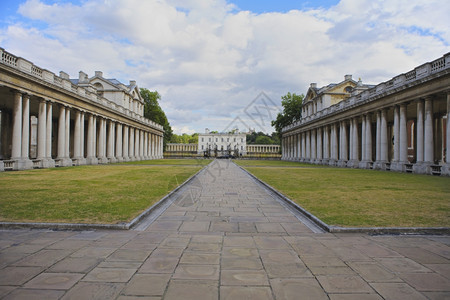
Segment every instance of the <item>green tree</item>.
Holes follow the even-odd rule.
[[[301,119],[301,107],[303,102],[304,94],[298,95],[294,93],[293,94],[289,92],[284,96],[282,96],[282,102],[283,112],[278,114],[275,120],[272,121],[272,126],[274,126],[278,136],[281,140],[281,132],[282,128],[296,121]]]
[[[255,141],[255,144],[263,144],[268,145],[273,144],[273,142],[271,138],[268,136],[264,135],[262,136],[258,136]]]
[[[145,88],[141,88],[140,93],[144,101],[144,117],[149,119],[153,121],[158,124],[162,125],[164,130],[164,134],[163,145],[165,150],[166,144],[170,141],[173,134],[173,132],[169,122],[164,112],[159,104],[159,100],[161,100],[160,94],[156,91],[151,91]]]

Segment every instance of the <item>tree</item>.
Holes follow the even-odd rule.
[[[164,130],[164,134],[163,145],[165,150],[167,142],[171,140],[173,132],[169,122],[164,112],[160,106],[158,101],[161,100],[160,94],[156,91],[153,92],[145,88],[141,88],[140,93],[144,101],[144,117],[149,119],[153,121],[158,124],[162,125]]]
[[[275,127],[278,136],[281,141],[281,132],[282,128],[296,121],[301,119],[301,107],[303,102],[304,96],[303,94],[300,95],[292,94],[289,92],[284,96],[282,96],[282,102],[283,112],[278,114],[275,120],[273,120],[271,124]]]
[[[255,141],[255,144],[259,144],[268,145],[273,144],[273,142],[271,138],[267,136],[263,135],[265,136],[258,136]]]

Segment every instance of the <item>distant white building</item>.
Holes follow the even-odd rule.
[[[207,151],[210,151],[210,155],[215,156],[215,154],[218,156],[224,155],[228,153],[230,154],[234,154],[238,153],[240,157],[247,154],[246,143],[246,133],[238,133],[238,131],[235,133],[210,133],[209,129],[206,129],[204,134],[199,134],[198,139],[198,154],[203,154]]]

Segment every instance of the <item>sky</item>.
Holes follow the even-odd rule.
[[[254,130],[269,133],[273,131],[270,122],[281,109],[281,97],[288,93],[305,94],[312,81],[320,86],[342,81],[347,73],[367,84],[377,84],[442,56],[450,51],[450,1],[434,0],[280,0],[276,1],[222,0],[35,0],[21,1],[3,0],[0,12],[0,47],[56,74],[62,71],[77,79],[79,70],[93,77],[95,71],[103,71],[104,77],[117,79],[126,84],[135,79],[139,87],[158,91],[162,98],[160,103],[175,133],[202,133],[205,129],[225,131],[237,128],[242,131]]]

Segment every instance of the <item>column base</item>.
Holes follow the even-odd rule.
[[[115,157],[112,157],[108,158],[109,163],[117,163],[117,159]]]
[[[91,165],[97,165],[98,163],[98,159],[95,157],[87,157],[86,160],[86,164]]]
[[[73,164],[72,159],[68,158],[56,158],[55,161],[55,166],[62,167],[73,166]]]
[[[55,161],[53,159],[49,158],[43,158],[42,160],[41,158],[40,164],[41,168],[54,168],[55,166]]]
[[[328,164],[331,166],[336,166],[337,164],[337,160],[333,159],[330,159]]]
[[[122,157],[117,157],[117,162],[119,162],[119,163],[124,161],[124,158]]]
[[[337,166],[340,167],[347,167],[347,160],[338,160],[337,162]]]
[[[31,160],[27,159],[15,159],[13,165],[13,170],[22,170],[33,169],[33,163]]]
[[[413,165],[413,173],[422,174],[432,174],[432,170],[431,167],[432,163],[428,162],[419,162]]]
[[[387,168],[387,162],[385,161],[377,161],[373,163],[373,169],[376,170],[386,170]]]
[[[82,165],[86,165],[87,161],[84,157],[78,157],[80,158],[75,158],[73,159],[73,163],[77,166]]]
[[[393,171],[402,172],[406,172],[406,164],[409,162],[392,162],[390,166],[390,170]]]
[[[0,161],[0,172],[3,172],[4,170],[4,162],[2,161]]]
[[[329,159],[327,158],[323,159],[322,158],[321,164],[324,165],[328,165],[329,163]]]
[[[359,161],[357,160],[349,160],[347,163],[347,167],[352,168],[358,168],[359,166]]]
[[[441,176],[450,176],[450,163],[445,163],[447,164],[443,164],[441,168]]]
[[[108,163],[108,159],[105,157],[99,157],[98,159],[98,163],[101,164],[106,164]]]
[[[363,169],[372,169],[373,167],[373,162],[371,161],[361,161],[360,163],[359,161],[358,168]]]

